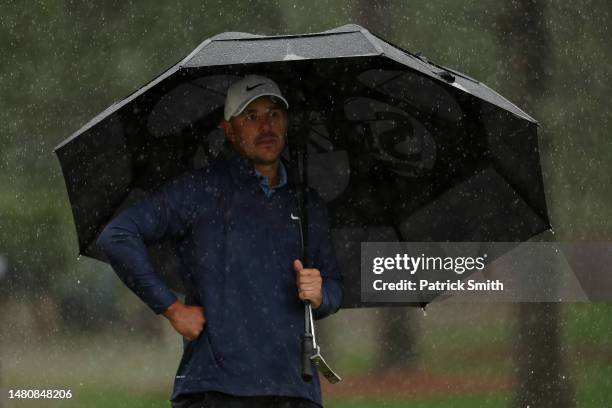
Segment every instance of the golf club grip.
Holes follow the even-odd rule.
[[[306,333],[302,335],[301,341],[302,349],[302,379],[306,382],[312,381],[313,373],[312,367],[312,363],[310,358],[313,354],[313,341],[312,334]]]

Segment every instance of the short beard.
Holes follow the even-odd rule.
[[[280,155],[274,160],[261,160],[256,158],[254,159],[249,158],[243,155],[243,157],[245,157],[250,160],[255,164],[266,165],[271,165],[276,163],[280,161],[280,159],[281,155]]]

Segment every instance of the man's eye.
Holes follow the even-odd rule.
[[[276,110],[273,110],[269,112],[269,117],[272,118],[278,118],[280,115],[280,111]]]
[[[253,113],[246,115],[246,119],[249,121],[256,121],[257,119],[257,115]]]

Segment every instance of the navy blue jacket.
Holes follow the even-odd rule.
[[[298,223],[290,218],[292,214],[297,215],[297,201],[291,184],[278,189],[269,198],[262,190],[251,163],[237,155],[232,158],[217,160],[207,167],[172,181],[155,193],[125,210],[109,223],[99,237],[98,244],[123,282],[157,313],[162,312],[177,299],[153,268],[146,249],[147,245],[169,239],[173,240],[183,264],[182,277],[188,290],[186,304],[198,304],[203,307],[207,321],[203,332],[196,340],[185,343],[184,351],[176,377],[172,399],[181,394],[198,393],[213,390],[240,396],[271,395],[302,397],[321,404],[320,385],[317,376],[310,384],[301,380],[300,357],[300,337],[304,330],[303,304],[298,297],[292,261],[300,258],[300,235]],[[342,302],[343,286],[332,246],[326,209],[322,200],[313,191],[309,191],[309,243],[310,267],[318,267],[323,277],[323,302],[313,315],[318,319],[335,312]]]

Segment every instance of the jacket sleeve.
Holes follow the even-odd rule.
[[[340,307],[342,302],[344,289],[343,278],[339,270],[332,240],[329,219],[325,205],[320,197],[316,196],[312,200],[314,203],[309,213],[310,235],[309,240],[313,250],[311,259],[313,267],[320,270],[323,280],[323,297],[321,305],[317,309],[313,309],[313,317],[318,320],[328,316],[336,312]]]
[[[177,298],[154,269],[147,251],[147,245],[168,239],[175,239],[183,234],[190,226],[196,215],[196,193],[197,185],[194,175],[188,175],[166,184],[162,189],[126,209],[108,223],[97,239],[97,245],[107,257],[111,265],[121,280],[157,314],[164,312]]]

